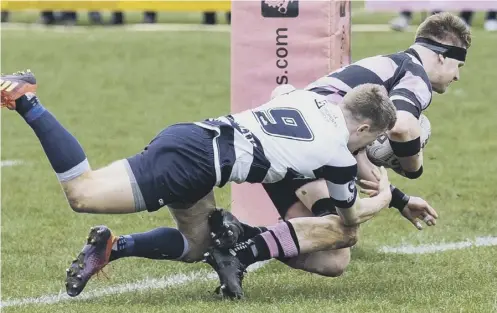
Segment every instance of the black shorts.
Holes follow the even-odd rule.
[[[283,219],[291,206],[297,202],[300,201],[296,195],[296,191],[301,187],[308,183],[315,181],[315,179],[295,179],[293,175],[287,174],[284,179],[275,183],[267,184],[263,184],[264,189],[273,203],[279,214]],[[327,212],[320,212],[319,215],[333,214],[337,215],[336,209],[334,207],[327,209]]]
[[[131,170],[142,197],[145,208],[149,211],[155,211],[164,206],[174,203],[195,203],[209,193],[214,187],[216,183],[216,175],[214,163],[214,154],[213,141],[216,135],[215,131],[205,129],[192,123],[185,123],[172,125],[159,133],[142,152],[127,159]]]

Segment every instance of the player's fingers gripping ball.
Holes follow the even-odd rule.
[[[389,168],[401,175],[404,175],[397,157],[394,154],[388,139],[386,135],[382,135],[366,148],[367,155],[370,161],[377,166],[384,166],[385,168]],[[424,149],[428,142],[430,138],[431,134],[431,126],[430,122],[427,117],[422,113],[419,119],[421,130],[421,148]]]

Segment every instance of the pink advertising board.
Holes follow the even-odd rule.
[[[350,63],[350,1],[313,1],[305,0],[271,1],[237,1],[232,1],[231,66],[231,109],[233,113],[258,106],[268,101],[272,90],[279,85],[287,83],[302,88],[314,80],[337,68]],[[278,215],[262,186],[255,184],[232,184],[232,209],[235,215],[244,222],[256,225],[269,225],[277,222]]]

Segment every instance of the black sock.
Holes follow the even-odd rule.
[[[244,265],[248,266],[258,261],[262,261],[271,259],[270,251],[266,243],[263,238],[259,234],[252,239],[242,242],[237,243],[232,249],[234,250],[238,258]]]
[[[262,226],[258,227],[251,226],[243,223],[241,223],[241,225],[243,229],[243,236],[240,236],[242,237],[237,240],[241,241],[245,241],[258,235],[268,230],[267,229],[267,228]]]
[[[113,260],[124,257],[141,257],[151,259],[160,259],[172,260],[179,259],[188,249],[188,244],[186,240],[179,230],[173,228],[162,227],[143,233],[139,233],[130,235],[120,236],[111,253],[110,260]]]

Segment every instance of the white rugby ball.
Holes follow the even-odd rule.
[[[388,139],[386,135],[382,135],[366,148],[366,152],[368,157],[371,162],[377,166],[384,166],[385,168],[389,168],[402,175],[402,170],[398,161],[393,152]],[[421,145],[423,149],[426,146],[430,138],[431,134],[431,126],[430,122],[427,117],[422,113],[419,119],[421,130]]]

